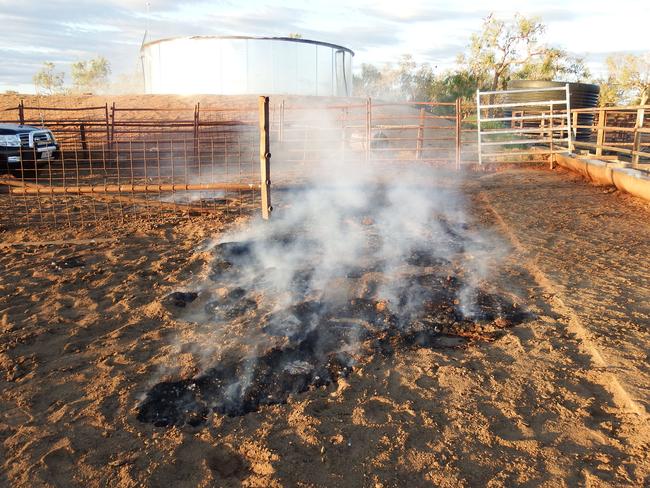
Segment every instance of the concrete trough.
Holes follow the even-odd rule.
[[[617,162],[609,162],[596,159],[586,158],[580,158],[574,155],[569,156],[563,155],[556,155],[555,161],[560,166],[583,175],[593,184],[601,186],[614,186],[618,189],[643,199],[650,202],[650,173],[640,170],[631,168],[629,163]]]

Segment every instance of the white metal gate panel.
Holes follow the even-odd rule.
[[[476,91],[477,113],[478,155],[479,165],[485,162],[527,162],[532,160],[534,156],[551,158],[553,154],[570,153],[572,149],[572,137],[569,84],[550,88],[491,91]],[[512,101],[518,94],[542,93],[541,100],[529,101]]]

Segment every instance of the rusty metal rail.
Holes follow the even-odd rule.
[[[596,109],[595,125],[591,126],[596,142],[575,142],[571,136],[587,126],[572,123],[584,108],[568,113],[555,105],[566,102],[554,97],[546,108],[537,106],[506,114],[498,99],[478,107],[472,103],[384,102],[368,99],[343,99],[335,103],[289,99],[274,101],[262,96],[258,105],[225,108],[205,106],[156,108],[108,105],[80,108],[22,106],[14,113],[28,124],[36,108],[49,115],[46,124],[64,144],[58,158],[31,165],[25,162],[38,156],[35,150],[18,167],[5,168],[10,173],[0,177],[0,223],[7,225],[74,225],[133,218],[159,219],[215,212],[241,213],[249,209],[261,209],[265,219],[271,214],[271,167],[275,180],[290,184],[316,168],[327,170],[332,160],[373,165],[381,172],[382,165],[422,163],[457,167],[488,161],[548,162],[548,156],[554,152],[587,147],[605,158],[609,152],[644,165],[650,153],[648,118],[643,117],[646,107],[617,107]],[[0,118],[10,118],[14,109],[2,109]],[[479,139],[489,151],[479,153]],[[519,103],[505,109],[522,108]]]
[[[258,142],[262,136],[269,140],[268,111],[259,115],[255,109],[245,119],[240,116],[233,120],[210,120],[202,127],[195,118],[190,125],[181,120],[169,123],[168,119],[155,119],[162,111],[152,110],[153,120],[136,119],[124,124],[130,131],[119,133],[108,125],[108,135],[103,132],[100,142],[88,137],[65,144],[55,158],[39,160],[40,154],[36,149],[24,151],[20,148],[20,163],[7,163],[0,178],[0,224],[18,226],[41,225],[76,225],[131,218],[148,218],[157,219],[210,212],[241,213],[247,209],[259,208],[260,194],[265,188],[265,214],[270,207],[270,173],[260,174]],[[47,124],[59,141],[64,140],[66,132],[57,132],[72,120],[69,114],[77,109],[62,108],[61,112],[65,117],[62,122]],[[189,134],[178,132],[178,126],[190,126]],[[115,118],[111,107],[108,119],[112,122]],[[32,107],[23,107],[21,113],[27,113]]]
[[[156,193],[169,192],[223,190],[228,191],[242,191],[257,190],[261,189],[262,185],[254,183],[241,184],[233,183],[209,183],[205,184],[142,184],[100,185],[72,186],[57,187],[53,186],[39,186],[35,187],[25,186],[20,186],[11,190],[12,194],[42,194],[46,195],[61,194],[86,194],[127,193],[131,192],[142,193]],[[3,183],[12,186],[12,182],[4,179]]]
[[[353,99],[349,103],[317,107],[293,106],[285,101],[280,102],[277,107],[278,115],[275,129],[282,153],[280,158],[282,162],[304,167],[321,163],[326,157],[336,157],[343,160],[360,160],[372,162],[410,162],[421,161],[433,164],[455,165],[459,167],[463,159],[461,145],[464,129],[461,123],[460,101],[451,103],[443,102],[377,102],[370,99]],[[445,113],[438,113],[439,109],[445,109]]]

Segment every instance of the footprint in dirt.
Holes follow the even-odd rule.
[[[206,455],[206,463],[209,469],[222,478],[242,478],[250,469],[248,462],[240,455],[229,447],[225,446],[219,446]]]

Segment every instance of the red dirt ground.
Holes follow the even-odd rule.
[[[232,227],[247,224],[247,217],[215,217],[158,224],[144,223],[57,231],[3,230],[0,283],[0,437],[2,457],[0,484],[10,486],[517,486],[647,486],[650,482],[650,430],[647,413],[650,408],[650,274],[648,270],[650,251],[650,206],[626,195],[589,185],[566,173],[535,168],[469,175],[461,187],[472,203],[472,215],[477,222],[501,236],[507,256],[496,280],[527,293],[529,306],[537,318],[514,328],[495,342],[474,344],[466,349],[411,349],[389,357],[374,356],[337,385],[297,395],[284,405],[269,406],[256,413],[234,418],[215,415],[201,428],[158,428],[136,421],[137,403],[161,371],[171,378],[195,374],[200,360],[191,350],[175,350],[169,338],[179,336],[192,341],[192,324],[178,320],[163,303],[163,298],[201,272],[208,259],[198,245]],[[51,264],[73,256],[81,257],[86,265],[65,270]],[[39,246],[15,244],[27,241],[66,241]]]

